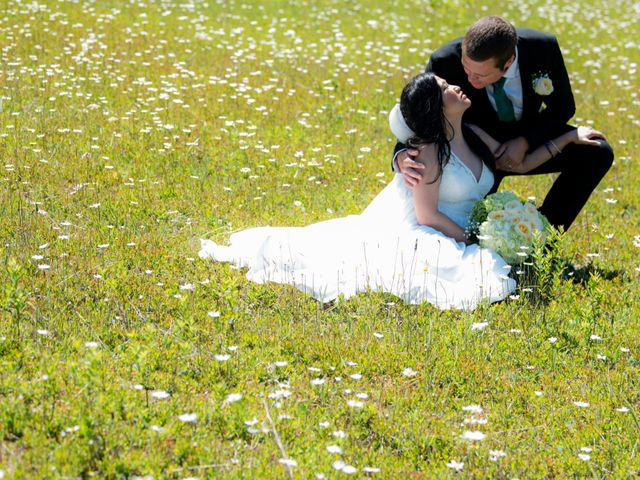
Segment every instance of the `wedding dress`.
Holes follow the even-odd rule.
[[[510,267],[496,252],[474,245],[466,246],[432,228],[417,223],[411,188],[406,186],[401,175],[397,175],[375,198],[362,214],[333,219],[302,227],[258,227],[231,234],[229,246],[219,245],[209,240],[201,240],[200,257],[247,267],[247,279],[260,284],[269,281],[291,285],[323,302],[334,300],[340,295],[347,298],[364,291],[390,292],[410,304],[429,302],[441,308],[474,309],[479,303],[499,301],[514,291],[516,284],[508,275]],[[464,228],[473,205],[487,194],[493,183],[493,174],[485,165],[478,180],[468,167],[452,152],[450,160],[444,167],[440,184],[438,209]]]

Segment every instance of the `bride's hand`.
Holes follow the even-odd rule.
[[[575,131],[574,142],[578,144],[595,145],[599,145],[598,139],[606,140],[604,134],[596,130],[591,127],[585,126],[579,126]]]

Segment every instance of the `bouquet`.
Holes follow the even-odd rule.
[[[478,241],[481,247],[493,249],[509,263],[521,263],[528,256],[528,252],[537,241],[544,244],[550,225],[545,216],[540,213],[532,203],[520,200],[513,192],[507,191],[492,194],[477,202],[471,211],[467,232],[469,238]]]

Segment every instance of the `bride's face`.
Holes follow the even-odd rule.
[[[463,92],[459,86],[450,85],[443,79],[437,76],[437,81],[442,91],[443,99],[443,106],[445,115],[450,116],[461,115],[471,104],[471,102]]]

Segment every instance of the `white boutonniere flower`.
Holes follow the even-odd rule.
[[[539,73],[533,76],[532,81],[532,85],[535,93],[542,96],[547,96],[551,94],[554,90],[553,84],[548,74]]]

